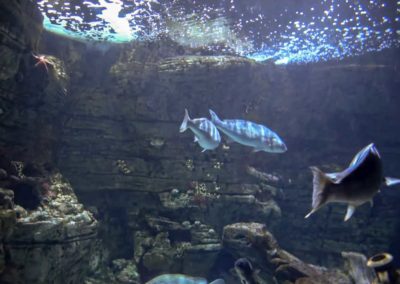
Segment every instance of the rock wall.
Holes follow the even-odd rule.
[[[81,283],[89,270],[97,268],[95,259],[100,255],[94,249],[99,243],[97,237],[97,221],[78,201],[70,185],[54,166],[56,149],[64,117],[62,113],[68,78],[62,61],[54,57],[41,55],[38,50],[42,31],[42,17],[33,1],[1,1],[0,6],[0,228],[0,283]],[[45,58],[46,62],[40,62],[39,58]]]
[[[256,220],[275,224],[282,213],[275,199],[281,193],[278,188],[260,182],[258,178],[243,175],[248,169],[246,161],[248,153],[241,153],[239,148],[235,149],[236,155],[231,155],[229,146],[219,152],[202,153],[189,134],[179,135],[178,130],[184,105],[191,109],[190,103],[194,95],[205,91],[202,84],[192,86],[185,101],[179,102],[179,94],[186,93],[186,87],[174,90],[174,82],[185,85],[186,77],[178,76],[178,71],[204,83],[214,76],[218,79],[213,84],[222,90],[231,80],[247,70],[256,74],[256,64],[244,58],[195,56],[174,57],[162,60],[159,46],[131,46],[122,51],[115,64],[99,66],[110,72],[100,80],[81,80],[67,99],[75,102],[73,107],[66,110],[68,119],[64,129],[58,160],[63,172],[67,174],[81,199],[90,206],[95,206],[100,213],[102,222],[101,234],[110,253],[110,259],[126,258],[135,260],[144,279],[162,272],[183,272],[204,275],[210,271],[221,249],[219,242],[223,225],[242,220]],[[74,67],[81,70],[95,58],[96,51],[88,50],[82,64]],[[198,261],[205,258],[211,260],[200,266]],[[172,46],[166,53],[173,54]],[[175,106],[174,100],[182,106]]]
[[[45,33],[40,41],[40,16],[29,1],[20,1],[4,8],[21,14],[9,13],[2,20],[0,59],[5,62],[0,73],[0,148],[4,161],[46,163],[54,163],[70,181],[79,198],[100,219],[99,234],[101,240],[91,242],[97,249],[92,259],[81,259],[76,250],[71,249],[71,260],[78,266],[89,261],[91,274],[86,283],[118,282],[123,283],[138,283],[162,272],[181,272],[205,276],[210,271],[216,272],[224,253],[220,244],[222,227],[235,222],[255,222],[266,223],[283,248],[308,261],[330,266],[341,260],[340,251],[359,251],[368,255],[385,250],[396,253],[399,224],[398,193],[386,189],[376,198],[374,207],[362,206],[348,223],[343,223],[344,206],[330,206],[323,209],[306,221],[303,217],[311,206],[311,174],[307,167],[317,164],[327,171],[344,167],[360,148],[373,141],[383,156],[386,174],[393,176],[397,175],[400,135],[395,131],[399,118],[397,107],[400,100],[396,93],[400,85],[398,49],[342,61],[293,66],[278,66],[270,62],[259,64],[240,57],[204,55],[201,50],[187,50],[165,39],[150,43],[138,43],[122,46],[74,42]],[[208,117],[208,109],[213,109],[222,118],[243,118],[266,124],[283,138],[290,150],[284,154],[254,153],[241,145],[224,143],[216,150],[202,153],[189,131],[182,134],[178,131],[186,107],[192,117]],[[7,211],[3,221],[14,226],[18,221],[12,211]],[[50,68],[46,70],[32,54],[43,54]],[[12,254],[20,248],[17,235],[11,235]],[[79,241],[83,252],[92,251],[89,242]],[[5,190],[4,197],[6,210],[13,193]],[[53,251],[66,239],[61,235],[57,241]],[[226,269],[231,267],[232,257],[226,257]],[[83,274],[73,274],[72,282],[81,278]],[[18,265],[24,261],[12,255]],[[69,262],[56,267],[71,267]],[[82,228],[91,228],[89,220]],[[104,268],[99,265],[104,262],[110,267]],[[6,181],[11,173],[6,169]],[[91,237],[98,240],[93,231]]]
[[[20,170],[16,175],[1,168],[3,174],[0,180],[0,221],[1,227],[0,238],[1,242],[0,265],[0,283],[78,283],[82,281],[90,269],[89,263],[97,254],[95,250],[97,239],[97,222],[89,211],[84,210],[83,205],[78,202],[69,183],[63,178],[61,174],[53,170],[51,172],[32,165],[21,165]],[[35,175],[31,169],[36,169]]]
[[[20,1],[4,2],[0,4],[1,17],[0,24],[0,134],[0,153],[11,160],[16,160],[48,162],[54,160],[53,152],[55,148],[63,118],[60,111],[63,106],[64,95],[59,92],[59,68],[56,68],[62,63],[58,61],[53,64],[55,68],[48,71],[43,64],[38,64],[38,59],[34,57],[39,55],[38,47],[42,31],[42,16],[33,2],[24,0]]]
[[[238,221],[260,221],[268,224],[284,248],[307,260],[329,266],[341,261],[340,252],[344,250],[359,251],[368,255],[393,248],[398,231],[396,191],[385,190],[376,198],[374,207],[363,206],[349,222],[343,223],[345,208],[341,206],[329,206],[305,221],[304,216],[310,208],[312,187],[309,166],[317,165],[328,171],[345,167],[357,151],[372,141],[376,143],[384,159],[386,174],[396,176],[399,136],[394,130],[400,117],[395,107],[399,101],[396,91],[400,83],[398,69],[399,58],[395,50],[342,61],[293,66],[277,66],[272,63],[257,64],[249,60],[227,56],[206,56],[188,55],[173,44],[161,41],[155,44],[137,44],[123,47],[120,51],[112,50],[100,57],[98,52],[87,50],[79,68],[93,63],[102,80],[88,78],[76,84],[70,98],[77,103],[68,111],[69,119],[65,126],[58,159],[59,165],[74,185],[80,197],[106,215],[113,213],[120,230],[116,233],[105,228],[104,233],[111,246],[126,247],[125,251],[114,250],[112,258],[131,257],[137,253],[134,234],[148,226],[145,216],[149,214],[155,218],[167,218],[173,222],[189,224],[199,221],[219,233],[223,225]],[[249,149],[236,144],[224,144],[215,151],[202,153],[190,133],[177,133],[186,107],[192,117],[208,116],[208,108],[214,109],[222,118],[244,118],[264,123],[280,134],[287,144],[290,151],[282,155],[263,153],[252,154]],[[179,271],[178,267],[148,267],[141,272]],[[135,256],[139,267],[143,266],[145,250],[141,257]],[[165,229],[169,234],[169,240],[173,242],[174,230]],[[154,228],[150,233],[154,242],[158,233]],[[109,59],[102,66],[100,58]],[[110,55],[117,61],[110,62]]]

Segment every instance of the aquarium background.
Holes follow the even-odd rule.
[[[398,132],[400,97],[398,11],[400,3],[393,1],[315,1],[307,2],[273,1],[218,1],[218,6],[204,1],[104,1],[79,3],[75,1],[25,1],[0,4],[1,17],[0,74],[0,189],[1,219],[0,279],[5,283],[129,283],[142,283],[161,273],[181,273],[205,277],[210,281],[222,276],[229,283],[241,283],[231,270],[237,257],[249,257],[265,278],[270,279],[275,270],[264,254],[251,253],[251,247],[230,246],[223,227],[239,222],[258,222],[271,232],[281,247],[306,263],[343,269],[342,251],[353,251],[370,256],[385,251],[393,253],[398,265],[400,228],[398,203],[400,196],[398,188],[383,189],[374,199],[374,206],[362,205],[348,222],[344,223],[345,205],[328,205],[308,219],[304,219],[311,206],[312,182],[309,166],[319,166],[327,172],[345,168],[356,152],[373,141],[381,153],[386,176],[400,177],[400,136]],[[190,132],[178,133],[186,107],[192,117],[209,117],[208,110],[213,109],[222,118],[241,118],[263,123],[278,133],[289,147],[285,154],[252,153],[250,148],[224,141],[218,149],[202,153]],[[277,276],[279,280],[294,283],[300,275],[291,270]],[[104,18],[107,12],[101,5],[116,8],[109,17],[118,20],[116,26]],[[43,55],[47,58],[48,70],[33,55]]]

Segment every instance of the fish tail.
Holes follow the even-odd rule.
[[[188,111],[189,110],[185,109],[185,113],[183,121],[180,127],[180,131],[181,133],[187,130],[188,126],[188,122],[190,121],[190,117],[189,116]]]
[[[331,183],[330,179],[325,175],[326,174],[316,167],[310,167],[311,170],[313,174],[313,185],[312,206],[312,210],[304,217],[307,218],[316,211],[320,208],[326,203],[327,197],[326,190],[326,186],[330,183]]]
[[[213,123],[217,123],[221,121],[215,112],[210,109],[209,108],[210,117],[211,115],[211,120]]]

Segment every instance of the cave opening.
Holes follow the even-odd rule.
[[[32,184],[28,183],[19,183],[13,188],[14,194],[14,200],[15,204],[19,205],[24,208],[29,210],[33,210],[38,208],[41,203],[41,197],[39,192],[36,186]]]
[[[189,230],[171,230],[173,231],[169,231],[169,238],[172,244],[175,244],[183,242],[191,242],[192,240],[192,236]]]

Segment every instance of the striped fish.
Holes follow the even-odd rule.
[[[165,274],[158,276],[147,282],[144,284],[208,284],[208,282],[205,278],[195,277],[188,276],[180,274]],[[210,283],[211,284],[225,284],[225,281],[222,279],[217,279]]]
[[[184,119],[180,127],[180,131],[181,133],[185,131],[189,128],[195,135],[194,142],[198,142],[198,143],[203,149],[202,153],[207,150],[212,150],[218,147],[221,140],[221,138],[218,130],[212,122],[206,118],[202,118],[190,119],[187,109],[185,109],[185,114]]]
[[[280,137],[274,132],[265,126],[248,121],[242,120],[220,120],[216,114],[216,113],[211,110],[209,110],[211,116],[211,120],[217,128],[225,134],[232,140],[243,145],[249,146],[254,148],[253,152],[263,151],[267,152],[276,153],[282,153],[287,151],[287,147]]]

